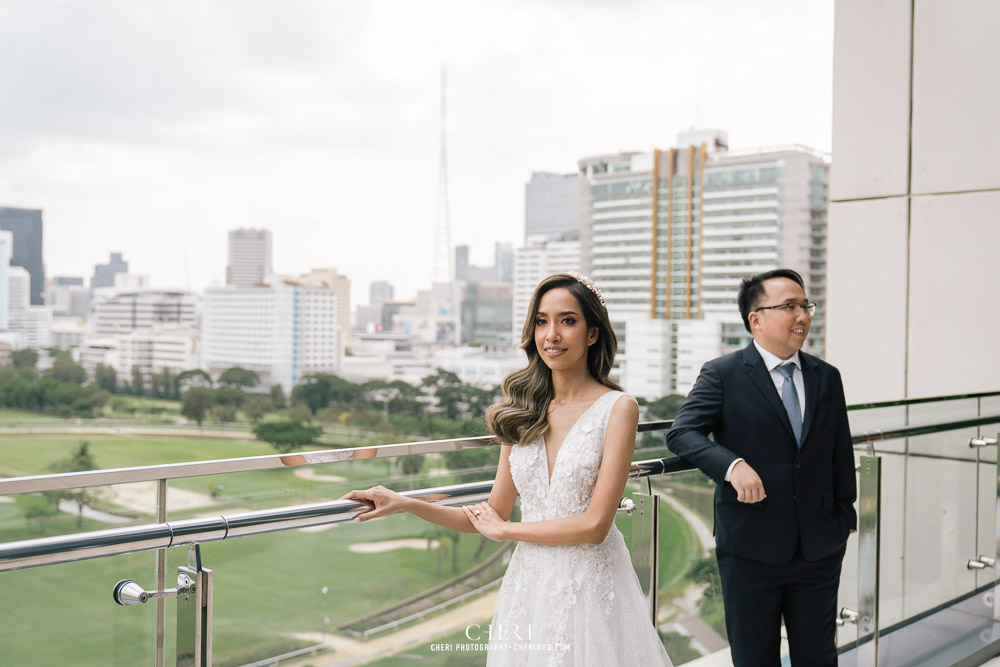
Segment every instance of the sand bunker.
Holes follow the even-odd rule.
[[[14,503],[16,502],[15,498],[14,498],[10,496],[0,496],[0,503]]]
[[[347,478],[335,475],[329,475],[317,473],[313,468],[301,468],[294,470],[294,476],[310,481],[325,482],[344,482],[348,481]]]
[[[309,533],[317,533],[325,531],[335,527],[336,525],[334,522],[329,524],[324,524],[305,527],[298,529],[300,532]]]
[[[154,512],[156,505],[157,482],[138,482],[114,485],[102,490],[103,497],[118,505],[144,512]],[[193,509],[212,505],[217,502],[209,495],[184,489],[167,486],[167,509],[172,511]]]
[[[436,540],[413,538],[366,543],[356,543],[349,546],[349,550],[356,553],[379,553],[404,548],[419,550],[425,550],[436,549],[440,547],[440,542]]]

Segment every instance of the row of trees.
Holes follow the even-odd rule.
[[[10,366],[0,367],[0,406],[32,410],[50,411],[61,417],[78,416],[92,418],[107,402],[111,394],[94,382],[86,383],[87,375],[83,368],[74,362],[67,352],[57,352],[51,367],[41,374],[37,370],[38,353],[33,349],[13,351]]]

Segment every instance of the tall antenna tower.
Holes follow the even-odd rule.
[[[440,145],[437,212],[435,230],[435,240],[433,260],[433,283],[449,283],[455,280],[453,265],[454,260],[451,239],[448,190],[446,134],[446,70],[442,67],[441,76],[440,136]]]
[[[439,315],[443,316],[438,322],[437,341],[443,343],[452,343],[459,345],[461,341],[458,287],[454,270],[454,251],[452,245],[449,206],[447,168],[446,120],[446,69],[442,67],[441,78],[441,111],[440,126],[441,134],[439,168],[437,213],[433,262],[433,281],[435,290],[442,290]],[[437,287],[437,285],[447,285],[447,287]]]

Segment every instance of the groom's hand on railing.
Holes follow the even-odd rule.
[[[759,476],[753,468],[744,461],[739,461],[733,468],[730,477],[730,483],[737,492],[737,498],[739,502],[748,503],[756,503],[762,501],[766,496],[762,482]]]

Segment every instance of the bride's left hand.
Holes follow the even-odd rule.
[[[496,511],[486,502],[481,502],[474,505],[464,506],[463,508],[470,522],[479,533],[488,538],[495,541],[503,541],[507,538],[504,535],[504,530],[508,522],[500,518]]]

